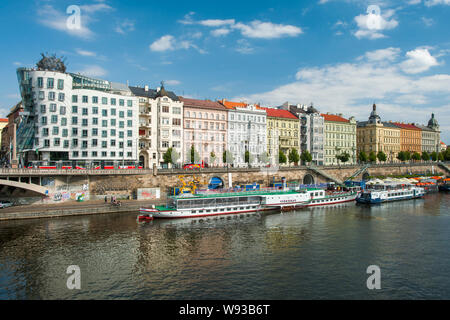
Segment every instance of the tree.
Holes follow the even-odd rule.
[[[349,161],[350,157],[350,153],[349,155],[347,152],[345,152],[341,154],[336,156],[337,159],[344,163],[348,161]]]
[[[306,150],[302,152],[300,158],[301,159],[303,163],[310,163],[312,161],[312,157],[309,151],[307,150]]]
[[[440,152],[438,155],[438,160],[440,161],[444,161],[445,160],[444,153],[445,152]]]
[[[225,150],[223,153],[222,157],[223,163],[232,164],[234,160],[233,154],[229,151]]]
[[[358,153],[358,158],[360,162],[366,162],[368,161],[368,157],[366,153],[364,151],[360,151],[359,155]]]
[[[279,163],[281,164],[285,164],[287,162],[287,158],[283,151],[281,150],[279,150]]]
[[[369,154],[368,158],[370,162],[376,162],[377,157],[374,151],[371,151]]]
[[[402,151],[400,151],[397,156],[397,159],[403,162],[404,161],[406,160],[405,153]]]
[[[448,148],[444,151],[443,152],[444,156],[444,160],[446,161],[450,161],[450,147],[446,147]]]
[[[190,151],[189,155],[190,163],[199,163],[200,161],[200,156],[196,150],[195,151],[194,145],[192,145]]]
[[[216,159],[217,159],[215,154],[213,150],[210,154],[210,163],[213,164],[215,163]]]
[[[377,154],[377,159],[381,162],[385,162],[387,160],[387,156],[386,155],[383,151],[379,151]]]
[[[411,158],[411,153],[408,151],[406,151],[404,152],[405,156],[405,160],[409,161]]]
[[[297,164],[299,162],[300,158],[299,154],[298,153],[297,149],[294,148],[290,151],[289,156],[289,162],[292,163]]]
[[[421,159],[425,161],[428,161],[430,159],[430,155],[425,151],[424,151],[421,156]]]
[[[171,164],[172,162],[172,150],[174,150],[170,147],[163,155],[163,157],[164,163]]]
[[[246,150],[244,154],[244,161],[248,164],[250,165],[253,161],[253,157],[251,153],[247,150]]]
[[[434,161],[437,161],[438,158],[438,154],[434,151],[433,151],[430,156],[432,157],[430,158]]]
[[[411,159],[416,161],[421,160],[421,156],[420,155],[418,152],[414,152],[411,157]]]

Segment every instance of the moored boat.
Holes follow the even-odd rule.
[[[385,202],[414,199],[423,197],[425,194],[424,188],[419,187],[411,185],[378,185],[371,188],[367,188],[360,193],[356,199],[357,203],[370,204],[377,204]]]

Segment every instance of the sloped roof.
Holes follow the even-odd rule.
[[[403,129],[416,130],[422,130],[416,126],[412,124],[406,124],[397,122],[393,122],[395,125]]]
[[[149,98],[154,99],[158,97],[158,93],[156,89],[151,89],[149,88],[146,92],[145,88],[138,87],[134,87],[130,86],[129,88],[134,95],[140,97],[145,97]],[[165,90],[165,92],[170,99],[174,101],[179,101],[178,97],[174,92]]]
[[[213,109],[221,111],[226,111],[227,109],[225,106],[217,102],[209,100],[202,100],[186,98],[180,96],[180,101],[182,101],[183,102],[185,107],[195,107],[200,108]]]
[[[349,122],[349,120],[337,115],[329,114],[321,114],[324,118],[325,121],[340,122]]]
[[[267,116],[270,117],[283,118],[299,120],[298,119],[294,114],[293,115],[290,111],[282,109],[266,108],[262,108],[260,109],[266,110]]]

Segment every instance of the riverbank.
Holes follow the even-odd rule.
[[[13,220],[28,219],[49,218],[73,216],[114,213],[136,211],[137,214],[140,207],[155,205],[160,205],[164,203],[164,200],[153,200],[155,201],[145,200],[140,201],[134,200],[123,200],[121,207],[114,206],[110,203],[105,203],[104,201],[94,200],[95,201],[75,202],[67,202],[56,204],[47,204],[27,206],[15,206],[0,210],[0,221]]]

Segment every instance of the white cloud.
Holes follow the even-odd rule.
[[[149,46],[151,51],[161,52],[193,48],[197,50],[200,54],[206,54],[207,52],[191,42],[187,40],[181,40],[177,39],[171,35],[166,35],[156,40]]]
[[[115,32],[122,34],[126,34],[130,32],[135,30],[135,22],[127,19],[125,19],[125,20],[119,23],[115,28]]]
[[[237,47],[234,49],[238,52],[242,54],[250,54],[254,53],[254,49],[255,50],[246,39],[240,39],[238,40],[237,41]]]
[[[177,80],[166,80],[165,79],[164,84],[171,85],[175,86],[181,84],[181,82]]]
[[[211,31],[211,35],[215,36],[216,37],[222,36],[226,35],[231,32],[231,30],[226,28],[218,28],[220,29],[216,29]]]
[[[76,49],[76,53],[82,56],[95,57],[97,54],[94,52],[80,49]]]
[[[427,48],[417,48],[417,49],[407,52],[406,55],[409,58],[401,64],[401,67],[404,72],[411,74],[420,73],[426,71],[432,67],[439,65],[438,61],[430,53]]]
[[[397,61],[398,50],[394,48],[388,48],[384,51],[369,52],[352,62],[309,68],[300,68],[295,75],[295,81],[276,87],[271,91],[236,96],[233,100],[259,101],[264,105],[277,106],[287,101],[294,103],[308,103],[312,101],[319,110],[342,113],[348,117],[355,116],[361,120],[366,120],[370,112],[371,103],[376,100],[383,120],[396,120],[426,123],[433,110],[441,123],[450,123],[450,108],[446,109],[442,102],[447,103],[450,95],[450,74],[436,74],[423,77],[402,72],[403,63]],[[415,55],[409,54],[408,59]],[[384,61],[389,63],[378,63]]]
[[[247,25],[242,23],[237,23],[231,27],[240,30],[242,35],[246,37],[253,38],[269,39],[285,37],[293,37],[303,33],[302,29],[298,27],[291,25],[274,24],[270,22],[263,22],[258,20],[254,20]]]
[[[424,2],[425,6],[429,7],[437,5],[442,5],[440,4],[446,5],[450,5],[450,0],[424,0]]]
[[[150,45],[150,49],[153,51],[161,52],[175,49],[175,44],[174,42],[175,38],[171,35],[165,35],[155,41]]]
[[[356,22],[359,29],[353,34],[359,39],[363,38],[367,38],[372,40],[387,37],[381,32],[384,30],[388,30],[396,28],[398,25],[398,21],[391,17],[395,12],[392,10],[387,10],[380,14],[376,14],[372,13],[364,14],[359,15],[354,18]]]
[[[204,20],[197,22],[201,25],[211,27],[219,27],[229,25],[233,25],[235,24],[235,20],[233,19],[228,19],[224,20],[218,19],[206,19],[208,20]]]
[[[93,77],[102,77],[106,75],[107,75],[108,72],[104,69],[101,67],[97,65],[90,65],[86,66],[81,70],[78,71],[78,73],[88,76]]]
[[[365,57],[366,57],[368,61],[386,61],[386,60],[391,62],[397,59],[401,51],[399,48],[395,48],[391,47],[389,48],[376,50],[374,51],[366,52]]]

